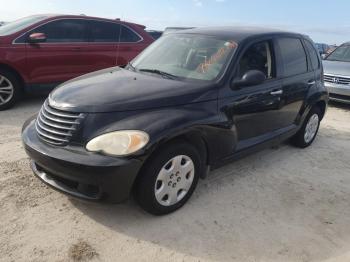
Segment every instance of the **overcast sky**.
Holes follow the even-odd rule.
[[[96,1],[80,0],[0,0],[0,21],[10,21],[33,14],[46,13],[83,14],[111,18],[118,18],[143,24],[149,29],[163,29],[168,26],[200,26],[223,25],[250,25],[265,26],[300,32],[307,34],[317,42],[325,42],[331,44],[339,44],[346,41],[350,41],[350,0],[295,0],[291,1],[283,0],[178,0],[100,0]]]

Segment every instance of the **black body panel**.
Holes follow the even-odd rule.
[[[286,32],[252,29],[213,28],[187,30],[185,34],[204,34],[222,38],[231,38],[239,44],[221,78],[214,82],[174,80],[126,69],[112,68],[89,74],[63,84],[52,92],[49,98],[50,106],[63,111],[86,113],[86,117],[69,145],[62,147],[50,145],[40,140],[35,131],[35,119],[28,120],[24,126],[22,136],[27,153],[34,161],[33,170],[42,180],[45,172],[52,176],[97,187],[102,192],[96,200],[107,198],[115,202],[123,201],[129,194],[138,175],[142,175],[142,167],[155,150],[168,141],[180,137],[202,143],[206,151],[204,161],[207,166],[215,167],[264,147],[278,143],[292,136],[298,131],[310,109],[316,104],[320,105],[325,111],[328,100],[328,94],[324,86],[322,76],[322,64],[317,70],[310,67],[310,59],[307,52],[308,66],[307,72],[286,78],[281,51],[275,41],[280,37],[298,38],[302,41],[310,41],[307,37]],[[237,63],[249,46],[260,41],[269,41],[272,47],[275,69],[273,77],[258,85],[239,88],[232,88],[232,81],[237,78]],[[85,146],[91,139],[103,134],[119,130],[141,130],[149,135],[150,141],[143,149],[129,156],[123,157],[113,157],[86,151]],[[75,195],[73,190],[67,194]]]
[[[165,79],[160,76],[139,73],[117,67],[102,70],[85,75],[72,80],[65,83],[51,93],[49,98],[51,105],[59,109],[75,112],[91,112],[95,113],[102,112],[121,112],[153,108],[166,107],[200,102],[204,101],[215,100],[217,93],[211,84],[206,84],[195,82],[189,82]]]
[[[76,187],[74,184],[85,187],[95,188],[96,197],[88,197],[87,193],[85,197],[81,197],[89,200],[104,200],[115,203],[123,201],[127,199],[135,179],[143,162],[142,158],[140,159],[118,159],[102,155],[89,153],[81,147],[70,146],[63,148],[59,148],[47,145],[40,141],[35,131],[34,124],[35,119],[26,123],[23,132],[23,141],[26,152],[35,164],[35,168],[40,170],[48,175],[64,184],[72,189]],[[34,166],[32,165],[33,172],[35,171]],[[71,193],[67,191],[62,191],[65,193]]]

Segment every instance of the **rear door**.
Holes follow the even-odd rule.
[[[83,19],[61,19],[49,22],[28,32],[23,39],[27,39],[31,33],[45,33],[47,40],[43,43],[26,43],[27,53],[27,63],[29,70],[30,83],[57,83],[62,82],[86,73],[89,70],[87,56],[86,58],[88,44],[87,35],[87,22]]]
[[[285,105],[281,109],[281,113],[283,114],[283,118],[280,123],[283,127],[295,124],[304,102],[308,91],[316,82],[314,72],[308,60],[307,53],[304,44],[300,38],[292,37],[283,37],[276,40],[277,49],[280,57],[283,71],[282,75],[283,79],[282,89],[283,93],[281,97]]]
[[[144,40],[142,36],[139,34],[133,29],[127,25],[121,25],[121,33],[120,40],[118,48],[118,65],[124,65],[126,64],[136,57],[147,45]]]
[[[116,23],[106,21],[92,20],[88,20],[89,28],[89,43],[87,57],[89,69],[90,72],[105,68],[112,67],[117,65],[117,49],[118,41],[120,33],[120,25]]]
[[[115,22],[96,20],[89,20],[89,45],[87,58],[89,61],[90,71],[93,71],[114,66],[124,66],[129,62],[144,49],[143,38],[132,29],[125,25]]]

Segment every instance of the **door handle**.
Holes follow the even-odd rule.
[[[283,94],[283,90],[278,90],[274,91],[271,91],[270,94],[275,96],[276,95],[282,95]]]
[[[317,81],[311,80],[308,82],[308,85],[314,85],[316,82]]]

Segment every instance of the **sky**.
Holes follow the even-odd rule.
[[[350,41],[350,0],[344,0],[247,0],[129,0],[100,0],[96,1],[80,0],[0,0],[0,21],[11,21],[25,16],[42,13],[79,14],[110,18],[117,18],[145,25],[149,29],[161,30],[169,26],[191,26],[198,27],[205,26],[236,25],[257,26],[275,28],[308,34],[316,42],[322,42],[330,44],[340,44],[346,41]]]

